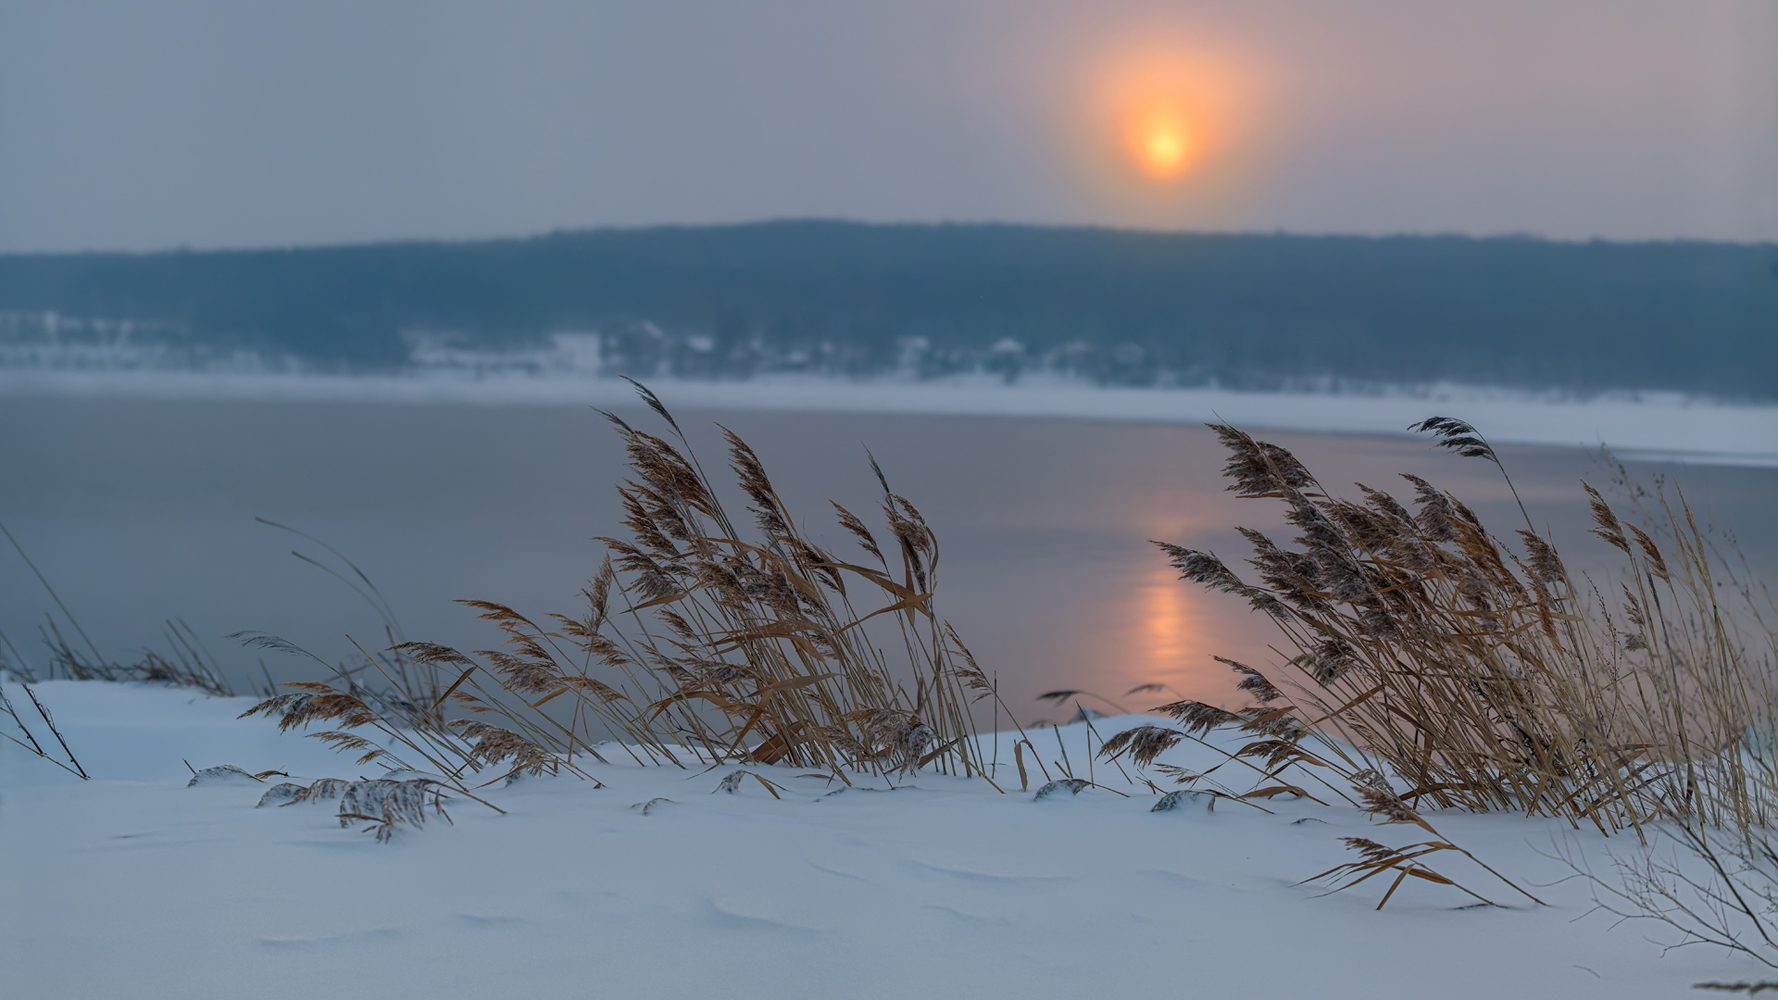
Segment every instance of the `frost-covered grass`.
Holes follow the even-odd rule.
[[[505,813],[447,800],[453,822],[399,829],[388,845],[338,823],[336,801],[254,809],[268,785],[241,779],[190,786],[187,765],[287,771],[295,779],[360,777],[348,758],[261,719],[235,720],[251,702],[141,684],[53,681],[36,686],[94,779],[85,783],[8,744],[0,752],[0,955],[8,996],[244,997],[521,995],[526,996],[1110,996],[1132,991],[1171,996],[1646,997],[1685,995],[1697,980],[1760,978],[1751,961],[1693,947],[1665,955],[1645,938],[1666,929],[1588,917],[1590,891],[1549,854],[1556,839],[1598,864],[1635,842],[1509,814],[1427,813],[1440,831],[1537,893],[1548,908],[1492,894],[1484,872],[1431,858],[1439,870],[1509,906],[1462,909],[1473,900],[1446,886],[1410,879],[1379,913],[1383,879],[1335,896],[1296,881],[1353,858],[1338,838],[1359,835],[1395,845],[1426,838],[1415,827],[1376,826],[1353,807],[1273,798],[1263,811],[1227,802],[1151,813],[1156,794],[1100,761],[1093,769],[1098,786],[1033,802],[1039,776],[1020,794],[1007,733],[999,737],[1002,795],[981,780],[919,772],[896,783],[866,776],[852,789],[803,768],[749,766],[784,789],[776,797],[754,780],[717,792],[732,763],[712,771],[584,761],[604,787],[572,778],[527,778],[483,790]],[[1030,735],[1052,772],[1065,740],[1074,772],[1084,776],[1090,733],[1080,724]],[[1160,760],[1202,769],[1215,754],[1188,741]],[[1155,719],[1133,716],[1095,721],[1101,737]]]

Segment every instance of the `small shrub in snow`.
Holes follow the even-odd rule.
[[[291,802],[307,790],[300,784],[285,782],[276,785],[266,791],[257,803],[256,808],[262,808],[282,806]]]
[[[284,807],[303,802],[316,802],[338,798],[340,802],[337,814],[341,828],[348,828],[358,821],[370,823],[364,829],[375,832],[376,841],[385,843],[392,839],[396,827],[403,824],[417,828],[424,825],[428,811],[451,822],[442,805],[445,795],[443,783],[434,778],[419,777],[400,780],[387,778],[350,781],[334,778],[320,779],[307,786],[287,782],[271,787],[261,798],[255,808]]]
[[[1034,797],[1033,801],[1040,801],[1058,795],[1064,791],[1072,795],[1078,795],[1080,791],[1092,784],[1085,779],[1073,778],[1066,778],[1050,781],[1041,787]]]
[[[307,786],[291,783],[281,783],[268,790],[261,798],[256,808],[279,807],[305,801],[320,801],[339,797],[350,783],[342,779],[324,778],[319,779]]]
[[[1160,796],[1151,809],[1150,812],[1166,812],[1175,810],[1184,803],[1202,798],[1207,799],[1207,811],[1214,811],[1215,797],[1204,792],[1196,790],[1175,790]]]
[[[432,779],[420,778],[401,781],[382,779],[369,779],[350,783],[341,796],[339,815],[341,828],[350,827],[354,821],[368,821],[371,825],[363,829],[375,832],[375,839],[382,844],[391,840],[397,824],[405,824],[417,828],[423,826],[429,806],[433,813],[449,822],[450,818],[442,806],[443,790],[440,782]]]
[[[718,791],[733,794],[737,792],[742,782],[748,777],[753,777],[775,798],[782,798],[779,794],[779,786],[760,775],[743,769],[736,769],[728,774],[722,779],[717,788],[713,790],[713,794]]]
[[[230,783],[262,783],[262,779],[234,765],[219,765],[195,771],[186,786],[193,787],[205,784]]]

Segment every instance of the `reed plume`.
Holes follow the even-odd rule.
[[[1770,824],[1778,806],[1778,760],[1770,753],[1778,727],[1772,631],[1757,614],[1732,616],[1717,596],[1724,582],[1752,594],[1712,552],[1685,501],[1655,497],[1657,533],[1624,522],[1596,489],[1585,486],[1596,534],[1625,560],[1619,623],[1599,590],[1577,585],[1552,542],[1528,529],[1515,533],[1523,554],[1511,550],[1456,497],[1411,474],[1412,504],[1359,483],[1360,501],[1335,498],[1291,453],[1226,425],[1212,425],[1231,455],[1224,474],[1239,497],[1278,500],[1296,534],[1288,546],[1244,527],[1257,583],[1246,582],[1214,554],[1157,541],[1183,579],[1243,599],[1276,622],[1295,654],[1264,671],[1224,658],[1256,705],[1232,712],[1189,701],[1162,706],[1193,734],[1236,727],[1251,738],[1233,757],[1249,762],[1265,787],[1289,767],[1355,782],[1368,804],[1379,795],[1407,805],[1560,816],[1610,833],[1674,811],[1744,828]],[[1500,464],[1492,447],[1467,423],[1438,417],[1416,426],[1439,435],[1443,447]],[[1387,775],[1406,785],[1397,797]]]
[[[373,724],[447,775],[460,776],[497,766],[510,774],[568,771],[589,778],[573,761],[579,755],[603,760],[599,745],[615,736],[616,750],[642,763],[743,762],[890,774],[933,766],[946,773],[983,775],[970,704],[994,688],[956,632],[934,610],[940,551],[936,535],[913,503],[894,492],[873,457],[886,533],[879,539],[859,516],[833,503],[840,527],[858,543],[862,557],[846,557],[825,548],[798,526],[755,451],[737,434],[722,427],[730,472],[745,499],[746,518],[730,512],[665,405],[640,385],[641,398],[670,428],[666,437],[638,429],[612,413],[604,415],[624,441],[631,476],[618,486],[625,537],[601,537],[607,552],[572,613],[535,618],[496,601],[464,601],[503,634],[501,648],[465,652],[428,642],[402,642],[369,659],[388,678],[391,695],[314,684],[264,701],[251,710],[277,716],[282,727],[338,719],[344,729]],[[498,720],[445,719],[452,713],[482,714]],[[367,759],[391,751],[366,743]],[[340,733],[315,734],[345,745]]]

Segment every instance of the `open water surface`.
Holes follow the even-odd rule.
[[[222,638],[244,628],[276,633],[334,662],[354,657],[350,637],[367,646],[388,645],[381,621],[351,589],[289,553],[326,558],[321,547],[254,521],[261,516],[318,536],[354,560],[387,595],[407,635],[475,650],[497,644],[498,633],[453,599],[495,599],[530,614],[575,610],[575,597],[603,556],[592,536],[618,533],[615,485],[625,474],[615,433],[589,407],[569,406],[0,398],[0,516],[105,653],[121,657],[145,645],[163,647],[161,621],[177,615],[193,627],[243,690],[263,682],[260,657]],[[1025,722],[1061,713],[1035,697],[1054,688],[1087,688],[1133,709],[1155,701],[1126,691],[1148,681],[1213,701],[1234,700],[1229,674],[1211,655],[1274,663],[1270,626],[1238,600],[1179,582],[1149,538],[1214,550],[1240,572],[1244,545],[1231,526],[1278,527],[1275,501],[1238,500],[1222,490],[1222,450],[1206,428],[1038,418],[700,411],[676,412],[708,470],[726,465],[713,420],[735,429],[756,448],[797,519],[837,549],[851,544],[832,519],[828,498],[868,516],[878,494],[865,449],[877,457],[895,490],[919,506],[940,537],[939,612],[954,623]],[[1409,495],[1397,472],[1415,472],[1456,493],[1502,536],[1524,522],[1494,465],[1437,451],[1423,439],[1271,432],[1260,436],[1291,448],[1336,493],[1355,480]],[[1553,531],[1571,567],[1604,572],[1613,552],[1587,535],[1580,478],[1605,487],[1611,474],[1582,449],[1502,447],[1499,452],[1537,526]],[[1742,551],[1767,580],[1778,563],[1778,469],[1632,464],[1640,479],[1678,478],[1704,521],[1735,531]],[[15,553],[0,548],[0,627],[28,657],[41,661],[40,625],[56,607]],[[299,661],[263,653],[279,681],[314,674]],[[644,429],[661,430],[659,419],[637,407],[621,414]]]

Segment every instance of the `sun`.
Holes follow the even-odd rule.
[[[1135,130],[1132,152],[1139,168],[1151,177],[1164,180],[1180,176],[1190,167],[1196,152],[1193,131],[1179,114],[1162,111],[1142,116]]]
[[[1243,60],[1236,50],[1223,51],[1209,42],[1199,45],[1158,37],[1108,44],[1089,60],[1083,90],[1086,132],[1082,150],[1097,161],[1104,188],[1122,198],[1137,199],[1152,213],[1155,199],[1211,199],[1226,191],[1231,172],[1244,157],[1245,122],[1252,117]]]
[[[1074,66],[1055,80],[1058,112],[1055,145],[1096,217],[1115,224],[1152,228],[1216,228],[1244,216],[1270,175],[1271,121],[1276,110],[1266,56],[1237,41],[1164,21],[1109,29],[1101,38],[1083,40]]]

